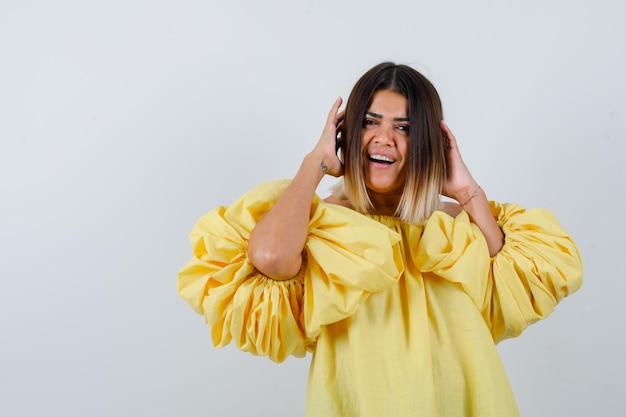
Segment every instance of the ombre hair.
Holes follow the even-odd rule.
[[[443,182],[447,175],[446,160],[446,139],[440,125],[443,115],[440,98],[435,88],[422,74],[408,66],[385,62],[374,67],[365,73],[356,83],[347,101],[344,123],[340,140],[341,155],[344,163],[344,178],[333,189],[333,195],[342,198],[347,198],[357,212],[375,214],[374,207],[370,199],[366,185],[364,171],[367,160],[361,149],[361,138],[364,119],[375,91],[388,90],[399,93],[407,98],[409,118],[409,141],[405,185],[395,215],[407,222],[417,224],[424,222],[432,213],[440,208]]]

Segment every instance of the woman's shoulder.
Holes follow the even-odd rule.
[[[454,202],[443,201],[441,204],[440,212],[441,211],[449,215],[454,218],[458,216],[463,210],[458,203]]]
[[[337,197],[333,195],[331,195],[323,199],[324,203],[332,204],[348,208],[354,210],[353,206],[350,203],[348,199],[345,199]]]

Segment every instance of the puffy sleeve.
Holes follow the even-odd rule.
[[[254,268],[247,256],[248,239],[255,225],[279,198],[290,181],[286,180],[262,184],[247,193],[230,207],[218,207],[200,218],[190,234],[193,257],[178,274],[177,289],[180,296],[197,312],[205,316],[215,347],[222,347],[232,342],[238,348],[256,355],[266,355],[276,363],[285,360],[289,355],[302,356],[314,344],[322,326],[336,322],[350,316],[373,293],[388,287],[397,281],[402,271],[399,237],[395,232],[379,223],[348,209],[323,203],[316,195],[312,206],[309,233],[305,247],[303,267],[297,276],[285,281],[272,280]]]
[[[454,219],[438,211],[425,225],[420,245],[416,252],[416,259],[422,271],[435,274],[460,285],[478,307],[496,342],[519,335],[527,326],[549,315],[560,300],[577,290],[582,284],[582,261],[576,245],[569,235],[564,231],[552,213],[544,209],[527,210],[515,204],[502,204],[491,202],[491,210],[505,235],[505,243],[500,252],[490,259],[485,240],[478,227],[469,221],[469,216],[464,211]]]

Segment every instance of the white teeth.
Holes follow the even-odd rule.
[[[394,160],[388,157],[382,155],[378,155],[374,154],[376,155],[370,155],[370,159],[374,161],[387,162],[394,162]]]

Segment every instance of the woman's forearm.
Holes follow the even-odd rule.
[[[299,271],[302,265],[302,253],[307,238],[312,202],[317,188],[324,175],[340,176],[343,172],[343,166],[336,153],[337,145],[337,132],[343,121],[343,112],[338,112],[343,99],[337,98],[330,110],[322,134],[316,146],[304,159],[295,177],[277,202],[254,228],[249,239],[248,256],[253,265],[264,274],[273,279],[284,280],[294,277]]]
[[[297,274],[302,264],[302,252],[307,239],[311,208],[316,189],[324,175],[321,165],[322,157],[312,153],[305,157],[295,177],[277,202],[254,228],[249,239],[248,256],[253,265],[264,274],[273,279],[284,280],[291,278]]]

